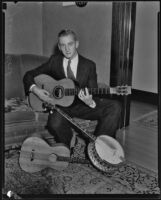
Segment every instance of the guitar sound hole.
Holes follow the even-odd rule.
[[[56,86],[53,90],[53,96],[57,99],[61,99],[64,95],[64,88],[61,86]]]

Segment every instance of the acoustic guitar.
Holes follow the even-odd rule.
[[[34,79],[37,86],[48,91],[50,95],[46,103],[53,105],[59,105],[65,107],[66,107],[70,106],[73,102],[75,98],[75,96],[79,94],[80,89],[74,81],[68,78],[62,79],[58,81],[54,79],[50,76],[43,74],[36,76]],[[88,88],[90,94],[95,95],[111,94],[122,95],[126,95],[131,94],[131,87],[126,85],[122,85],[124,86],[119,86],[112,88],[114,90],[110,90],[110,87],[98,88]],[[30,107],[36,111],[40,111],[38,112],[44,111],[44,107],[43,103],[44,103],[39,97],[32,93],[30,93],[29,96],[28,100]]]
[[[52,168],[59,171],[64,170],[67,166],[68,168],[69,163],[81,163],[86,164],[90,163],[89,161],[85,159],[75,158],[71,158],[70,155],[70,151],[65,144],[57,143],[53,146],[49,146],[47,142],[45,142],[42,138],[33,136],[35,137],[30,137],[25,140],[22,145],[20,153],[19,162],[20,166],[24,171],[32,173],[40,171],[48,167]]]

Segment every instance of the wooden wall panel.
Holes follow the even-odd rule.
[[[122,85],[127,85],[131,86],[132,84],[132,71],[133,63],[134,41],[135,29],[136,7],[136,2],[113,2],[112,15],[112,28],[111,49],[111,55],[110,76],[110,86],[115,87],[113,86]],[[130,108],[130,95],[127,96],[119,97],[120,102],[121,101],[123,109],[122,110],[122,117],[121,128],[122,126],[126,126],[129,124]]]

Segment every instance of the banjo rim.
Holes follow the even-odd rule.
[[[106,172],[110,172],[114,171],[119,167],[125,164],[125,154],[121,144],[116,140],[110,136],[105,135],[102,135],[98,136],[94,142],[90,142],[88,145],[88,154],[91,161],[99,170]],[[116,163],[111,163],[107,161],[102,159],[98,154],[96,150],[95,143],[97,139],[102,138],[100,137],[105,137],[110,139],[111,142],[111,140],[113,141],[122,149],[123,155],[124,160],[122,162]],[[103,165],[100,163],[102,163],[106,166],[99,167],[99,165]],[[114,167],[113,168],[113,169],[110,168]],[[108,168],[109,166],[109,170]]]

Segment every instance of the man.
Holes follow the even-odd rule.
[[[48,98],[49,92],[45,90],[40,88],[36,85],[34,81],[34,77],[41,74],[46,74],[57,80],[60,80],[67,77],[72,79],[79,84],[79,87],[83,89],[81,89],[73,104],[68,107],[60,107],[63,111],[72,117],[76,117],[84,119],[94,120],[98,120],[98,124],[96,127],[94,134],[95,136],[104,135],[108,135],[114,137],[119,124],[120,115],[121,111],[121,107],[119,102],[115,100],[98,98],[92,96],[89,92],[87,88],[98,88],[97,81],[96,64],[92,61],[80,55],[77,50],[79,45],[79,42],[75,33],[71,30],[62,30],[58,35],[58,47],[61,52],[61,55],[52,55],[48,61],[35,69],[27,72],[23,78],[26,95],[31,91],[44,101]],[[70,122],[65,119],[65,118],[55,111],[51,114],[49,114],[47,125],[49,131],[55,138],[56,142],[60,142],[66,144],[70,149],[70,145],[72,137],[72,131]]]

